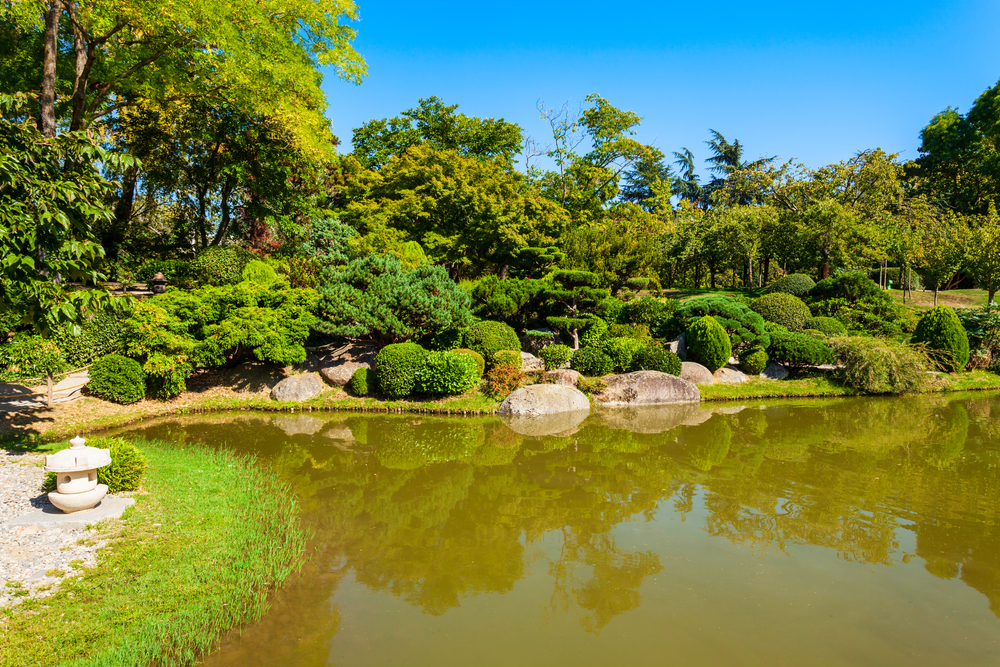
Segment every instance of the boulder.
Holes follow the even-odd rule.
[[[632,407],[599,408],[597,414],[603,418],[605,425],[614,430],[622,430],[645,434],[656,434],[664,432],[691,421],[700,410],[700,405],[696,403],[677,403],[660,405],[643,405]]]
[[[301,402],[314,397],[321,393],[327,387],[317,375],[311,374],[300,374],[281,380],[271,391],[270,396],[272,400],[281,401]]]
[[[294,415],[283,415],[272,418],[272,423],[290,436],[302,434],[307,435],[313,435],[322,429],[326,423],[325,421],[316,417],[300,414]]]
[[[594,396],[596,404],[606,406],[627,406],[695,402],[700,402],[700,392],[693,384],[676,376],[657,371],[638,371],[624,374],[607,376],[602,379],[607,385],[602,391]]]
[[[539,415],[501,415],[500,419],[513,431],[518,434],[533,437],[556,436],[566,437],[574,434],[589,415],[589,410],[576,410],[576,411]]]
[[[779,364],[774,362],[769,362],[766,368],[759,376],[763,378],[773,380],[781,380],[788,376],[789,372],[786,368]]]
[[[528,372],[529,371],[544,371],[544,362],[540,359],[532,354],[525,352],[521,352],[522,364],[522,371]]]
[[[677,339],[667,344],[667,349],[672,352],[678,355],[682,361],[686,361],[686,337],[683,332]]]
[[[554,384],[563,385],[576,386],[579,378],[583,375],[577,371],[566,368],[560,368],[560,369],[549,371],[544,374],[548,377],[552,379]]]
[[[345,386],[350,380],[355,371],[360,368],[372,368],[372,364],[366,362],[344,361],[335,365],[323,367],[319,371],[319,373],[325,381],[331,385],[341,387]]]
[[[748,379],[744,373],[737,368],[730,366],[726,366],[714,371],[716,372],[712,375],[717,383],[734,384],[744,383],[748,381]]]
[[[590,407],[589,399],[583,393],[574,387],[564,385],[546,384],[537,384],[520,388],[511,393],[502,403],[498,409],[498,414],[505,415],[545,415],[566,412],[589,411]]]
[[[690,362],[686,361],[682,363],[682,370],[680,378],[696,385],[705,384],[714,384],[715,380],[712,373],[704,366],[695,362]]]

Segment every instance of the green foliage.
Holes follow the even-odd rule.
[[[752,375],[758,375],[765,370],[769,362],[769,358],[765,350],[758,349],[752,349],[739,358],[739,366],[745,372]]]
[[[844,299],[852,303],[864,299],[892,299],[879,285],[862,272],[853,271],[841,273],[820,281],[810,290],[809,295],[814,301],[822,301],[830,299]]]
[[[623,337],[636,339],[648,344],[652,342],[652,337],[648,326],[643,324],[638,325],[618,324],[614,324],[609,326],[608,335],[609,338]]]
[[[708,314],[729,333],[732,352],[737,355],[745,349],[754,348],[766,348],[770,342],[764,326],[764,319],[746,305],[726,296],[716,295],[707,295],[690,299],[682,303],[677,310],[678,318],[686,330],[692,321]]]
[[[507,350],[500,350],[495,353],[491,360],[491,365],[506,365],[521,368],[523,367],[523,363],[521,355],[519,351]]]
[[[704,315],[693,322],[686,328],[686,343],[688,355],[695,361],[701,364],[713,372],[726,364],[732,355],[731,337],[715,318],[710,315]]]
[[[451,351],[457,354],[464,354],[471,357],[475,361],[478,375],[481,378],[485,372],[485,360],[481,354],[470,349],[464,348],[458,348]]]
[[[147,283],[158,273],[162,273],[169,286],[189,288],[193,286],[194,275],[190,260],[181,259],[150,259],[139,266],[134,275],[134,281],[141,283]]]
[[[255,259],[253,259],[246,264],[241,273],[242,280],[247,281],[263,286],[267,287],[277,282],[279,278],[274,268],[265,262]]]
[[[546,371],[558,369],[567,363],[573,357],[573,350],[569,346],[557,344],[543,347],[539,352],[539,356],[544,361]]]
[[[782,325],[773,322],[769,322],[765,321],[764,326],[765,332],[770,336],[776,333],[787,333],[788,329]]]
[[[678,355],[668,350],[654,346],[645,346],[633,353],[630,370],[632,371],[649,370],[662,372],[679,377],[682,371],[682,362]]]
[[[992,306],[979,309],[956,309],[955,312],[968,336],[970,349],[970,367],[988,367],[994,364],[1000,366],[1000,309]]]
[[[573,338],[575,347],[581,345],[579,335],[580,329],[593,326],[592,318],[596,317],[588,312],[610,296],[608,290],[594,287],[598,277],[593,273],[579,270],[557,270],[550,275],[555,286],[541,293],[544,297],[561,306],[568,316],[548,317],[547,320],[550,325],[567,331]],[[602,318],[596,318],[603,322]]]
[[[775,334],[771,338],[771,344],[768,350],[770,359],[791,369],[800,369],[806,367],[833,363],[833,356],[828,343],[803,333],[791,332]]]
[[[418,393],[437,395],[447,395],[460,394],[476,386],[480,378],[476,361],[470,355],[443,351],[434,351],[426,354],[422,365],[417,372],[413,389]]]
[[[249,262],[256,258],[253,254],[237,246],[208,247],[200,253],[191,264],[191,272],[200,283],[214,286],[231,285],[243,281],[243,271]]]
[[[819,330],[815,329],[803,329],[800,333],[810,336],[817,339],[824,340],[828,338],[827,334]]]
[[[847,334],[847,328],[838,320],[831,317],[812,317],[806,323],[804,328],[819,331],[830,337],[837,336],[842,336]]]
[[[669,336],[672,319],[679,305],[678,301],[674,299],[659,298],[650,296],[645,296],[624,305],[617,321],[648,326],[653,337],[660,338]]]
[[[539,308],[541,291],[551,286],[546,282],[539,280],[510,278],[504,279],[491,275],[479,280],[472,289],[470,295],[477,304],[476,315],[484,319],[510,322],[522,327],[534,311]]]
[[[377,377],[374,371],[367,367],[362,367],[355,370],[348,382],[348,388],[355,396],[364,397],[378,390],[378,382]]]
[[[599,377],[613,372],[614,368],[614,361],[598,347],[584,347],[575,351],[571,359],[571,368],[587,376],[595,376]]]
[[[116,354],[109,354],[99,359],[92,364],[89,370],[90,381],[87,386],[88,393],[103,399],[121,404],[129,404],[134,403],[142,399],[146,394],[145,374],[139,362],[124,356]]]
[[[637,292],[646,289],[650,282],[650,278],[638,277],[628,278],[625,282],[626,287],[631,290]]]
[[[388,398],[393,399],[404,397],[412,393],[415,387],[418,375],[423,367],[428,352],[415,343],[400,343],[387,345],[381,349],[375,358],[375,371],[378,383],[382,393]]]
[[[637,352],[645,347],[644,342],[638,339],[629,337],[619,337],[615,338],[609,338],[602,348],[602,351],[612,360],[615,370],[626,372],[631,366],[633,357]]]
[[[784,293],[799,297],[803,297],[809,294],[816,284],[810,276],[803,274],[789,274],[769,284],[765,291],[768,293]]]
[[[622,322],[621,314],[625,306],[625,302],[613,297],[608,297],[600,301],[594,310],[594,314],[608,322]]]
[[[492,367],[487,375],[486,386],[486,392],[492,397],[497,400],[501,400],[520,387],[524,382],[524,374],[520,368],[507,365],[500,365]]]
[[[811,292],[810,309],[814,316],[836,317],[849,331],[859,331],[889,337],[896,337],[902,332],[903,326],[900,307],[894,301],[890,293],[882,289],[865,274],[858,272],[848,272],[820,281]]]
[[[515,330],[503,322],[487,321],[482,321],[471,326],[467,331],[465,337],[465,346],[478,353],[485,359],[492,360],[496,353],[502,350],[510,350],[520,352],[521,345]]]
[[[941,353],[940,366],[944,371],[959,371],[964,369],[969,360],[969,341],[968,336],[957,315],[950,307],[938,305],[930,309],[920,318],[913,336],[913,343],[924,343],[928,349]]]
[[[465,328],[450,328],[435,333],[430,337],[428,347],[433,350],[443,351],[456,350],[462,346],[467,329]]]
[[[591,316],[588,320],[588,324],[584,332],[580,338],[580,345],[583,347],[601,347],[607,340],[609,327],[607,321],[595,316]]]
[[[337,218],[328,216],[315,218],[309,225],[304,239],[296,243],[292,243],[287,250],[289,254],[301,256],[315,260],[324,271],[335,271],[349,262],[351,258],[351,241],[358,236],[358,232],[352,227],[342,222]]]
[[[835,338],[832,343],[835,356],[840,367],[836,374],[848,385],[864,392],[878,394],[899,394],[919,391],[925,387],[932,364],[925,350],[919,347],[904,344],[894,340],[863,336]]]
[[[67,369],[67,364],[64,354],[55,341],[46,339],[35,334],[25,333],[17,333],[10,342],[0,344],[0,382],[16,382],[46,377],[49,373],[56,374]]]
[[[87,441],[88,446],[110,450],[111,464],[98,469],[98,482],[107,484],[109,493],[131,492],[139,489],[148,465],[146,458],[138,447],[132,442],[119,438],[98,438]]]
[[[765,321],[773,322],[781,325],[791,331],[797,331],[802,329],[811,316],[810,308],[798,297],[787,293],[779,292],[773,292],[763,296],[753,302],[752,309],[763,317]]]

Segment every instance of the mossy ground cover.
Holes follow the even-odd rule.
[[[268,595],[301,565],[307,537],[300,523],[294,495],[276,476],[249,458],[207,448],[154,442],[139,443],[150,464],[144,488],[133,508],[108,528],[110,544],[98,552],[97,566],[67,575],[52,596],[0,611],[0,666],[9,667],[24,665],[193,665],[223,632],[260,617],[266,611]],[[59,449],[66,443],[51,444],[42,449]]]

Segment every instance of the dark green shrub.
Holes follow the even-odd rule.
[[[387,344],[375,357],[375,373],[381,391],[386,397],[391,399],[404,397],[410,394],[414,389],[418,373],[423,366],[427,353],[422,347],[414,343]]]
[[[905,323],[901,316],[901,308],[895,303],[887,292],[879,290],[880,296],[872,298],[867,297],[853,302],[843,298],[833,298],[810,303],[810,309],[815,317],[833,317],[839,321],[850,331],[857,331],[887,337],[897,337],[902,333]]]
[[[492,368],[487,375],[486,388],[487,393],[496,400],[501,400],[520,387],[524,381],[524,375],[521,369],[510,366],[500,365]]]
[[[485,372],[485,361],[481,354],[466,348],[458,348],[451,351],[457,354],[464,354],[470,356],[475,361],[479,377],[482,377]]]
[[[732,350],[729,333],[710,315],[705,315],[691,323],[686,332],[686,343],[688,356],[693,360],[701,364],[713,372],[726,364],[732,355]]]
[[[435,333],[430,337],[429,344],[430,349],[441,351],[455,350],[461,348],[463,343],[467,328],[450,328]]]
[[[631,366],[633,355],[639,350],[646,346],[642,341],[634,338],[624,337],[609,338],[607,342],[603,345],[602,350],[606,355],[610,357],[614,365],[615,370],[622,371],[627,371]]]
[[[545,365],[545,370],[554,370],[560,368],[572,358],[573,354],[573,350],[569,346],[563,345],[550,345],[542,348],[538,353]]]
[[[865,392],[898,394],[919,391],[925,387],[932,364],[925,350],[920,347],[903,344],[894,340],[859,336],[835,338],[831,343],[838,363],[837,376],[850,386]]]
[[[191,274],[201,283],[215,286],[236,284],[243,280],[242,274],[245,266],[256,257],[245,249],[235,246],[227,246],[223,247],[211,247],[202,251],[191,264]]]
[[[55,341],[43,338],[35,334],[17,333],[10,342],[0,344],[0,382],[16,382],[46,377],[50,373],[55,374],[67,369],[67,365],[64,355]]]
[[[485,359],[491,360],[498,351],[503,350],[521,351],[520,341],[514,329],[503,322],[487,321],[482,321],[470,326],[465,335],[465,347],[479,353]]]
[[[810,276],[803,274],[789,274],[771,283],[766,289],[766,293],[785,293],[800,297],[807,295],[816,284]]]
[[[809,307],[798,297],[787,293],[776,292],[767,294],[753,302],[752,309],[762,316],[764,320],[779,324],[791,331],[798,331],[805,327],[806,322],[812,317]]]
[[[519,327],[524,326],[541,304],[541,292],[551,286],[547,281],[539,280],[510,278],[502,279],[497,276],[486,276],[478,281],[469,293],[473,300],[476,316],[488,320],[511,322]]]
[[[659,347],[648,346],[640,349],[633,354],[630,370],[635,371],[647,370],[663,372],[675,376],[679,376],[682,370],[682,363],[679,357],[674,353]]]
[[[92,364],[89,370],[90,381],[87,386],[88,393],[102,399],[121,404],[130,404],[141,400],[145,395],[146,388],[145,379],[145,374],[139,362],[124,356],[116,354],[111,354],[103,357]]]
[[[349,390],[355,395],[361,397],[369,395],[377,390],[377,377],[373,370],[367,367],[362,367],[357,369],[352,375],[348,383]]]
[[[693,321],[705,315],[711,316],[728,333],[733,353],[737,355],[744,350],[751,348],[766,348],[769,342],[768,335],[764,327],[764,319],[747,306],[733,298],[719,295],[706,295],[683,302],[677,309],[677,317],[685,324],[685,331]]]
[[[417,373],[414,388],[417,393],[440,395],[460,394],[474,387],[478,382],[480,377],[475,360],[470,355],[443,351],[429,352],[424,359],[424,363]]]
[[[580,337],[580,347],[600,347],[607,341],[609,326],[607,322],[601,318],[592,315],[588,320],[589,324]]]
[[[98,469],[98,481],[108,486],[109,493],[129,492],[138,490],[148,464],[140,450],[132,443],[121,438],[98,438],[90,441],[86,444],[98,448],[106,448],[110,450],[111,464]]]
[[[499,350],[492,358],[491,363],[493,366],[504,365],[510,366],[522,369],[523,363],[520,351],[508,350]]]
[[[120,352],[125,344],[125,337],[122,325],[124,317],[116,313],[102,313],[81,325],[79,333],[75,335],[67,328],[62,329],[55,335],[55,340],[62,351],[70,368],[81,368],[106,355]]]
[[[967,334],[955,312],[947,306],[940,305],[930,309],[920,318],[913,336],[913,343],[923,343],[931,350],[939,352],[941,357],[938,365],[945,371],[958,371],[964,369],[969,360],[969,340]]]
[[[739,359],[739,366],[746,373],[754,375],[758,375],[765,370],[769,362],[769,358],[767,354],[764,350],[754,349],[743,355]]]
[[[575,351],[571,359],[571,368],[587,376],[602,376],[611,373],[614,369],[614,364],[611,358],[603,352],[600,348],[594,347],[586,347]]]
[[[850,302],[855,302],[866,298],[883,299],[887,298],[891,300],[891,296],[864,273],[853,271],[838,274],[820,281],[810,290],[809,295],[813,300],[820,301],[830,299],[844,299]]]
[[[833,363],[833,357],[830,347],[827,342],[802,333],[790,332],[771,336],[771,346],[767,349],[770,359],[791,369],[800,369],[806,367]]]
[[[626,304],[621,300],[613,297],[609,297],[600,301],[595,309],[594,314],[608,322],[622,322],[621,314]]]
[[[645,296],[639,299],[624,304],[617,321],[623,323],[628,323],[648,326],[652,336],[659,338],[665,337],[673,333],[670,329],[672,319],[680,304],[676,299],[658,298],[651,296]]]
[[[840,321],[835,318],[829,317],[812,317],[806,323],[805,328],[819,331],[830,337],[839,336],[847,335],[847,329]]]

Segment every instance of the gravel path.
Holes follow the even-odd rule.
[[[30,598],[45,597],[62,576],[72,573],[75,569],[94,565],[96,561],[95,552],[104,542],[94,538],[94,532],[76,528],[42,528],[35,526],[9,526],[6,522],[35,510],[50,506],[41,488],[44,475],[42,468],[45,456],[0,450],[0,607]]]

